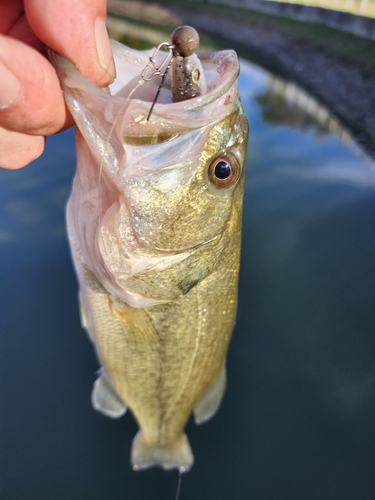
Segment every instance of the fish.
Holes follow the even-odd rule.
[[[51,56],[60,80],[65,99],[76,124],[77,168],[66,213],[69,242],[78,280],[81,322],[93,344],[101,367],[91,395],[93,407],[108,417],[119,418],[129,409],[139,426],[130,451],[134,471],[156,466],[166,470],[175,469],[185,473],[193,466],[194,456],[184,429],[192,413],[197,424],[205,423],[217,412],[226,387],[226,356],[236,317],[248,124],[238,93],[237,84],[239,65],[236,53],[232,50],[196,53],[205,75],[204,92],[186,100],[171,102],[171,75],[167,77],[151,116],[147,119],[158,85],[154,78],[146,82],[140,76],[152,57],[153,51],[138,51],[111,40],[117,76],[108,88],[100,88],[83,76],[74,64],[56,53]],[[161,64],[163,55],[159,52],[155,61]]]

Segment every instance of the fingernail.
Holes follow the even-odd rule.
[[[0,61],[0,109],[4,109],[8,107],[15,101],[18,96],[20,92],[21,86],[19,81],[9,69],[9,68]]]
[[[95,22],[95,33],[97,50],[100,64],[110,75],[113,79],[115,76],[115,69],[112,52],[107,31],[105,24],[105,20],[101,18],[97,18]]]

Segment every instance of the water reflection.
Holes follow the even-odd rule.
[[[108,15],[106,23],[108,32],[110,37],[139,50],[147,49],[156,46],[165,41],[169,40],[171,32],[168,28],[163,32],[159,29],[154,29],[150,27],[146,27],[141,24],[135,24],[135,22],[130,22]]]
[[[350,142],[352,139],[352,135],[327,108],[293,82],[286,81],[276,75],[268,74],[266,80],[266,90],[256,95],[255,100],[262,106],[262,118],[271,124],[280,126],[284,125],[302,130],[313,130],[318,137],[333,133],[337,134],[342,142]]]
[[[111,15],[107,16],[106,26],[110,37],[119,41],[138,50],[142,50],[149,49],[158,45],[163,42],[169,42],[173,29],[183,23],[181,19],[168,13],[165,19],[165,25],[154,26],[151,22],[140,22],[135,19],[127,20]],[[200,36],[200,51],[211,51],[217,49],[217,45],[210,39],[205,36]],[[160,6],[157,6],[158,11],[156,16],[160,21]],[[143,18],[139,12],[135,14],[137,18]]]
[[[322,119],[323,111],[297,98],[292,84],[284,84],[244,59],[239,80],[241,97],[251,124],[246,185],[239,313],[228,361],[229,387],[222,407],[213,421],[200,428],[190,423],[187,430],[196,458],[195,467],[183,478],[181,498],[226,500],[230,498],[265,500],[364,500],[375,498],[375,393],[374,299],[375,295],[375,173],[353,142],[342,144],[342,128],[327,126],[333,118]],[[157,470],[136,474],[129,467],[129,448],[137,427],[129,415],[115,422],[92,411],[89,396],[97,367],[92,348],[80,327],[76,296],[77,288],[64,231],[64,207],[74,170],[75,156],[72,131],[49,139],[45,154],[28,168],[15,172],[0,171],[0,293],[1,341],[0,388],[1,458],[0,491],[3,500],[132,499],[174,498],[177,476]]]
[[[50,258],[56,250],[66,245],[66,235],[64,211],[64,206],[71,190],[71,183],[75,168],[75,151],[73,135],[74,131],[70,130],[48,139],[45,153],[36,161],[26,168],[16,171],[0,170],[0,277],[5,273],[10,277],[15,269],[21,269],[24,264],[32,262],[41,264],[43,256]],[[18,284],[22,287],[22,276]],[[2,291],[6,291],[6,285],[4,281],[4,286]]]

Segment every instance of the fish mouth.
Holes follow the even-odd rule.
[[[88,109],[86,109],[86,117],[79,116],[80,101],[90,102],[93,98],[103,103],[101,107],[106,107],[105,103],[110,101],[111,105],[105,111],[104,120],[111,126],[107,129],[113,131],[120,141],[130,145],[158,144],[167,141],[180,134],[199,129],[223,118],[231,109],[235,97],[227,93],[235,85],[239,72],[239,62],[234,50],[226,50],[212,53],[206,52],[196,52],[205,72],[207,83],[207,92],[203,95],[179,102],[172,102],[170,96],[170,82],[167,77],[165,85],[167,98],[162,102],[156,102],[151,118],[147,120],[151,104],[156,94],[159,82],[151,81],[141,85],[142,91],[137,98],[137,92],[132,93],[139,82],[142,71],[148,63],[153,51],[137,51],[130,48],[125,49],[118,41],[110,40],[117,73],[117,77],[108,88],[100,88],[81,74],[74,64],[62,56],[50,50],[49,57],[55,68],[62,85],[68,105],[72,111],[78,127],[82,130],[87,124]]]
[[[127,120],[121,123],[119,134],[122,140],[129,145],[159,144],[189,131],[200,129],[216,120],[214,114],[219,110],[221,116],[217,116],[218,121],[228,109],[228,113],[235,98],[227,94],[234,85],[239,73],[239,65],[236,53],[232,49],[213,53],[197,52],[198,57],[204,69],[207,80],[207,92],[203,95],[178,102],[171,102],[170,97],[170,82],[167,78],[165,86],[168,91],[165,103],[157,102],[149,119],[147,118],[150,108],[150,104],[153,100],[157,90],[155,82],[151,82],[147,97],[142,94],[142,99],[137,99],[136,92],[132,97],[134,102],[132,111],[127,114]],[[117,91],[113,96],[123,95],[125,89],[133,87],[135,83],[126,81],[120,83],[115,81],[113,89],[110,85],[110,93]],[[224,96],[223,102],[217,102],[216,110],[211,108],[208,121],[207,105],[208,106]],[[115,61],[119,43],[111,41]]]
[[[141,51],[129,48],[124,53],[124,46],[115,40],[111,40],[111,46],[117,71],[117,75],[113,83],[109,85],[110,95],[126,98],[137,99],[137,87],[141,88],[141,100],[149,103],[153,101],[155,96],[154,90],[158,89],[159,83],[153,80],[145,81],[140,84],[140,76],[146,66],[150,64],[150,58],[153,58],[156,66],[160,66],[164,56],[159,52],[155,58],[154,49]],[[204,106],[226,93],[236,80],[239,73],[239,62],[234,50],[224,50],[216,52],[195,52],[204,68],[207,82],[207,92],[200,96],[173,103],[181,110],[191,109]],[[168,75],[163,86],[170,91],[171,82]],[[163,100],[172,103],[170,94],[166,94]],[[58,54],[58,65],[66,64]]]

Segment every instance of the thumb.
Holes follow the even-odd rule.
[[[26,14],[31,27],[37,36],[48,46],[73,62],[85,76],[101,87],[107,85],[115,78],[115,69],[109,40],[105,25],[106,11],[106,0],[24,0]]]

